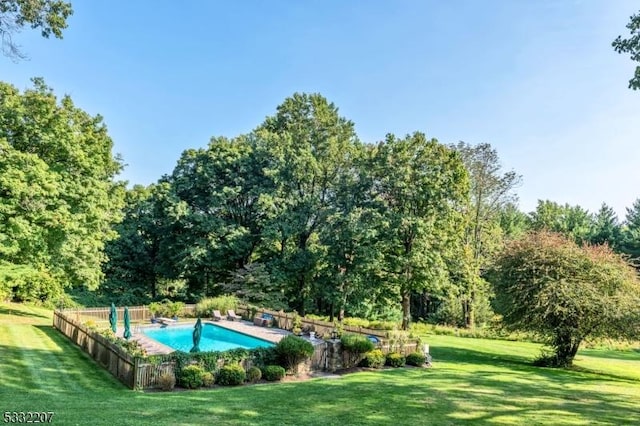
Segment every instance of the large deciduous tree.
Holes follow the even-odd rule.
[[[611,43],[615,50],[615,51],[621,54],[625,53],[629,54],[632,61],[640,63],[640,11],[639,13],[632,15],[629,22],[626,27],[630,32],[630,38],[623,38],[619,36]],[[635,69],[634,76],[629,81],[629,88],[635,90],[640,89],[640,64]]]
[[[486,283],[481,277],[481,272],[485,269],[493,254],[501,245],[501,230],[499,222],[500,214],[507,205],[515,203],[517,199],[514,190],[522,178],[513,171],[503,172],[497,152],[490,144],[484,143],[473,146],[460,141],[457,145],[451,146],[459,153],[469,173],[470,183],[470,195],[469,204],[465,209],[466,223],[463,243],[466,249],[467,261],[463,271],[468,272],[458,274],[461,279],[461,298],[464,320],[466,327],[473,327],[476,323],[476,311],[482,306],[488,306],[488,291]]]
[[[505,323],[512,328],[542,334],[554,351],[554,355],[543,359],[547,365],[566,366],[571,365],[582,341],[588,337],[617,337],[638,338],[640,334],[640,285],[635,269],[607,246],[579,246],[572,240],[562,235],[543,231],[529,234],[522,239],[510,242],[499,256],[489,276],[495,288],[496,297],[495,302],[497,311],[502,314]]]
[[[410,293],[427,290],[435,294],[442,294],[444,285],[448,282],[447,259],[451,252],[460,244],[462,228],[462,219],[459,212],[468,194],[468,175],[458,154],[434,139],[427,140],[424,134],[415,133],[402,139],[389,135],[377,148],[374,172],[374,196],[381,208],[385,223],[384,236],[385,277],[398,288],[403,313],[402,326],[406,330],[411,319],[410,304]]]
[[[53,278],[64,286],[84,286],[96,289],[102,277],[101,264],[104,259],[103,249],[105,242],[115,236],[111,226],[119,220],[123,199],[123,185],[113,180],[121,168],[120,160],[112,155],[112,143],[100,116],[93,117],[76,107],[68,96],[58,100],[51,90],[40,80],[36,79],[34,88],[21,93],[11,85],[0,82],[0,195],[0,263],[4,265],[23,265]]]
[[[25,57],[14,40],[14,35],[26,26],[40,30],[42,37],[49,38],[52,34],[57,38],[62,39],[62,32],[67,26],[67,19],[73,12],[71,4],[61,0],[1,0],[0,5],[0,38],[3,54],[13,59],[20,59]]]
[[[267,118],[257,130],[256,154],[265,162],[263,169],[266,175],[272,179],[275,187],[273,193],[274,217],[265,231],[274,243],[276,257],[272,265],[280,272],[276,278],[287,284],[288,294],[293,305],[301,314],[306,311],[313,280],[318,274],[322,251],[318,239],[318,232],[328,221],[341,176],[351,170],[351,161],[356,139],[353,123],[339,115],[337,107],[318,94],[300,94],[296,93],[279,106],[275,115]]]
[[[188,150],[183,153],[169,180],[173,197],[185,207],[185,214],[176,221],[172,238],[177,257],[177,270],[189,280],[193,289],[206,294],[214,293],[217,285],[229,279],[236,270],[240,271],[250,264],[263,237],[265,222],[272,210],[271,194],[273,190],[270,178],[264,174],[260,157],[254,153],[253,134],[232,139],[213,137],[206,149]]]

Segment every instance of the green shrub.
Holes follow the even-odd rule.
[[[373,350],[375,346],[366,336],[353,334],[344,334],[341,338],[341,342],[343,349],[348,351],[354,354],[363,354]]]
[[[248,369],[246,376],[247,376],[247,381],[253,383],[254,383],[258,381],[262,378],[262,373],[261,371],[258,367],[254,366]]]
[[[370,351],[365,354],[363,359],[360,364],[360,365],[364,367],[375,368],[382,368],[385,363],[385,356],[380,349],[375,349]]]
[[[386,365],[393,367],[401,367],[405,365],[405,357],[401,354],[396,352],[392,352],[386,355]]]
[[[148,308],[152,315],[156,317],[172,317],[177,316],[181,314],[185,306],[184,302],[173,302],[168,299],[165,299],[160,302],[153,302],[149,304]]]
[[[213,386],[215,380],[214,379],[214,375],[210,372],[205,372],[204,374],[203,372],[202,378],[203,386],[205,387],[209,387]]]
[[[164,373],[159,376],[157,383],[157,385],[161,390],[165,391],[169,391],[174,389],[176,383],[176,379],[174,374],[170,373]]]
[[[397,323],[392,321],[371,321],[368,328],[379,330],[391,330],[399,326],[398,325]]]
[[[421,366],[425,364],[426,359],[424,354],[420,352],[415,352],[407,355],[406,360],[406,364],[414,366]]]
[[[366,328],[369,327],[370,321],[366,319],[354,317],[348,317],[343,319],[343,324],[347,326],[362,327]]]
[[[284,377],[286,372],[284,368],[278,365],[269,365],[264,367],[262,371],[262,375],[265,380],[270,381],[279,381]]]
[[[195,315],[202,317],[212,317],[214,310],[219,310],[223,316],[225,315],[229,309],[236,310],[239,303],[239,301],[237,297],[230,295],[225,295],[212,298],[204,298],[197,303],[195,307]]]
[[[256,348],[252,350],[253,356],[253,363],[260,368],[269,365],[277,364],[278,355],[276,352],[275,347],[264,347],[262,348]]]
[[[241,365],[237,364],[229,364],[224,366],[219,370],[216,381],[219,385],[226,386],[233,386],[242,384],[246,378],[246,373],[244,369]]]
[[[276,346],[275,349],[277,355],[278,363],[287,369],[291,369],[295,367],[300,363],[312,355],[314,351],[314,348],[312,344],[306,340],[292,335],[284,337]]]
[[[203,384],[203,375],[205,372],[203,368],[198,365],[190,365],[183,368],[180,372],[178,377],[178,381],[180,386],[191,389],[195,389],[201,387]]]

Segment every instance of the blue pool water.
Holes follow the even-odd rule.
[[[203,351],[224,351],[238,348],[251,349],[259,347],[269,347],[274,345],[267,341],[211,324],[203,324],[203,331],[199,347]],[[176,350],[189,352],[193,345],[193,327],[176,327],[171,326],[163,328],[152,328],[143,330],[144,334],[157,341]]]

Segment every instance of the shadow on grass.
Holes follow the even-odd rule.
[[[625,360],[632,361],[640,361],[640,349],[636,349],[623,351],[619,350],[586,349],[581,349],[578,353],[577,357],[583,356],[596,358],[611,359]]]
[[[30,340],[23,345],[17,339],[14,346],[0,345],[3,361],[0,371],[3,387],[19,393],[28,393],[33,395],[50,393],[61,394],[77,391],[82,392],[90,392],[95,389],[95,384],[99,383],[102,389],[127,389],[122,385],[103,368],[97,364],[78,347],[51,326],[39,326],[24,326],[25,331],[32,327],[35,333],[27,333]],[[34,343],[34,339],[42,340]]]
[[[593,370],[583,367],[574,366],[568,369],[562,368],[540,367],[534,366],[532,363],[533,358],[517,355],[497,355],[492,353],[484,352],[472,349],[465,349],[443,346],[439,346],[432,350],[434,362],[442,361],[469,364],[488,365],[495,367],[507,368],[517,373],[526,372],[526,374],[543,376],[551,380],[564,377],[570,377],[570,382],[583,381],[599,381],[605,379],[621,382],[638,384],[638,380],[624,376]]]
[[[40,318],[49,319],[50,317],[41,314],[30,312],[25,312],[20,310],[16,310],[9,307],[0,305],[0,315],[16,316],[19,317],[31,318],[35,317]]]

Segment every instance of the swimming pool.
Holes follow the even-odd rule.
[[[225,351],[238,348],[251,349],[261,347],[270,347],[275,345],[271,342],[211,324],[207,323],[203,325],[203,331],[199,347],[203,351]],[[187,352],[193,347],[193,327],[170,327],[160,328],[149,328],[142,331],[145,335],[159,342],[176,350]]]

